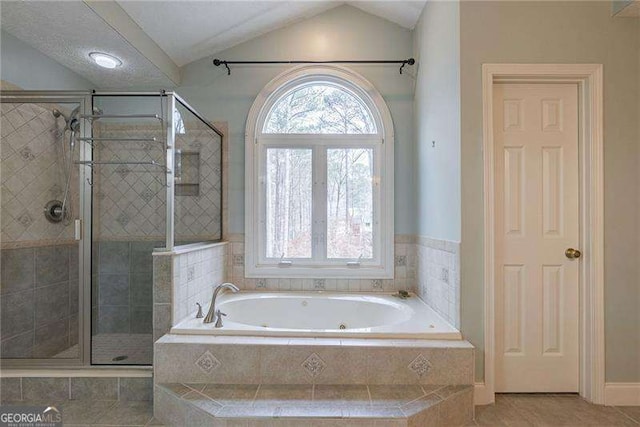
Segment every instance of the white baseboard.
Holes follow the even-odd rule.
[[[484,382],[477,382],[474,386],[474,405],[485,405],[494,403],[494,395],[489,392]]]
[[[605,405],[614,406],[640,406],[640,383],[606,383],[604,395]]]

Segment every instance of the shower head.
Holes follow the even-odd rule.
[[[80,107],[78,106],[67,116],[65,113],[58,109],[52,109],[52,113],[55,118],[63,117],[65,121],[65,130],[70,130],[74,132],[78,131],[80,127],[80,123],[78,119],[78,115]]]

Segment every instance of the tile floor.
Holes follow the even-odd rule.
[[[476,419],[469,426],[490,426],[523,427],[543,426],[547,427],[564,426],[596,426],[603,427],[640,426],[640,406],[630,407],[608,407],[592,405],[575,395],[521,394],[497,395],[495,405],[476,406]],[[152,402],[100,401],[71,401],[57,404],[62,408],[65,426],[71,427],[107,425],[116,426],[156,426],[161,424],[153,420]]]
[[[640,406],[628,407],[609,407],[590,404],[575,394],[502,394],[496,396],[496,405],[476,406],[475,419],[475,426],[503,426],[507,427],[552,426],[597,426],[601,427],[634,426],[640,426]]]

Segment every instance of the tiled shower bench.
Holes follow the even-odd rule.
[[[154,415],[160,422],[178,426],[288,426],[390,426],[397,427],[450,426],[465,425],[473,420],[473,348],[467,341],[407,340],[322,339],[177,335],[168,334],[156,342],[154,368]]]

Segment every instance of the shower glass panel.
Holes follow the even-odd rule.
[[[1,129],[1,236],[1,275],[0,288],[1,310],[1,343],[0,354],[3,359],[43,359],[48,364],[80,362],[82,348],[79,344],[82,324],[79,307],[82,295],[79,277],[79,243],[75,235],[76,219],[80,217],[80,197],[77,161],[81,147],[77,140],[81,127],[77,119],[83,101],[69,102],[70,97],[46,98],[10,97],[3,94],[0,111]]]
[[[152,251],[165,246],[166,236],[166,128],[167,96],[115,96],[93,96],[94,114],[106,117],[93,120],[92,251],[92,323],[91,364],[152,364]],[[149,117],[156,115],[162,120]]]
[[[184,244],[207,241],[219,241],[222,237],[222,137],[211,125],[197,116],[177,100],[174,115],[174,123],[176,147],[175,153],[174,222],[176,244]]]
[[[176,244],[217,241],[222,238],[222,134],[173,92],[169,92],[1,91],[0,96],[1,143],[0,150],[1,199],[0,362],[2,367],[103,365],[150,365],[153,359],[153,291],[152,252],[173,250]]]

